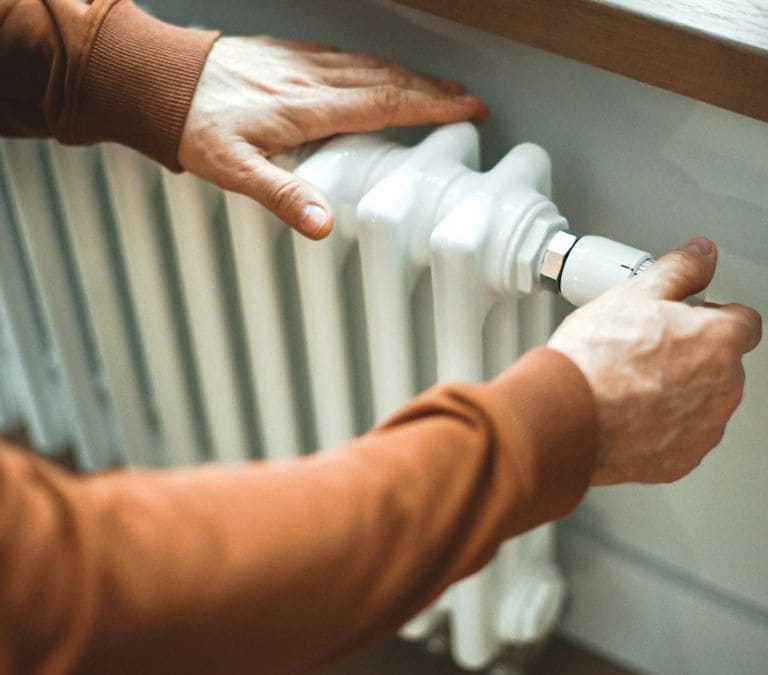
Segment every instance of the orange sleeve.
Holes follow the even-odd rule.
[[[6,448],[0,452],[0,672],[64,673],[296,673],[337,659],[390,634],[450,584],[482,567],[503,540],[570,511],[581,499],[589,483],[596,445],[596,416],[589,387],[577,367],[556,351],[541,349],[528,354],[503,375],[484,385],[458,384],[431,389],[385,423],[341,448],[285,463],[251,463],[236,467],[211,465],[177,470],[126,470],[79,479],[38,459]]]
[[[94,0],[87,5],[73,0],[0,0],[0,135],[54,137],[67,144],[85,144],[108,140],[127,144],[175,170],[180,170],[177,157],[178,145],[191,101],[207,55],[218,33],[183,29],[159,21],[142,12],[129,0]]]

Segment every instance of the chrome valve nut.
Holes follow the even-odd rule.
[[[578,236],[566,231],[562,230],[556,233],[548,242],[543,254],[539,275],[541,286],[555,293],[559,293],[560,287],[560,280],[563,268],[568,255],[579,238]]]

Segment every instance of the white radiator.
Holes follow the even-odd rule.
[[[547,243],[568,225],[548,198],[551,171],[546,153],[530,143],[511,150],[492,171],[480,174],[477,130],[467,123],[440,128],[416,146],[405,147],[376,136],[340,137],[300,161],[295,170],[328,194],[338,218],[332,237],[315,243],[292,234],[266,210],[247,198],[219,191],[188,175],[171,175],[129,150],[114,146],[74,149],[47,143],[5,140],[0,143],[0,423],[5,429],[25,424],[37,449],[52,452],[71,446],[82,469],[91,470],[118,464],[177,465],[211,459],[231,462],[253,457],[282,458],[335,445],[369,428],[434,381],[481,380],[498,372],[524,350],[545,341],[552,329],[552,294],[539,290],[539,270]],[[548,526],[505,544],[489,567],[459,584],[403,630],[407,638],[424,639],[448,621],[454,657],[464,667],[479,668],[491,662],[504,644],[526,644],[543,638],[556,622],[565,586],[553,562],[553,530]],[[620,277],[649,257],[626,247],[633,262],[615,266]]]

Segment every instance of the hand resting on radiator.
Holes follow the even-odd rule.
[[[388,127],[452,122],[486,117],[486,107],[478,98],[466,95],[460,85],[420,74],[370,54],[345,54],[325,45],[294,42],[265,37],[246,38],[221,38],[214,44],[201,75],[184,128],[178,154],[179,162],[184,168],[224,189],[248,195],[267,207],[293,228],[314,240],[324,237],[332,230],[333,212],[326,198],[310,184],[273,165],[267,158],[302,144],[339,133],[375,131]]]
[[[598,455],[592,481],[596,485],[633,481],[652,483],[674,481],[690,472],[722,438],[726,424],[742,398],[744,379],[742,356],[757,346],[761,337],[761,318],[755,310],[737,303],[721,306],[691,307],[679,301],[706,288],[714,274],[718,252],[710,241],[700,238],[660,259],[654,267],[571,314],[551,337],[548,346],[566,354],[582,369],[592,389],[597,406],[599,425]]]

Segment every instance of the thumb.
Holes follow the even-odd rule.
[[[650,297],[668,300],[681,300],[698,293],[705,289],[713,278],[717,260],[717,250],[713,242],[703,237],[698,237],[691,240],[684,246],[667,253],[645,272],[635,278],[635,289]]]
[[[254,199],[270,210],[285,223],[301,234],[311,239],[322,239],[330,233],[333,226],[333,215],[332,208],[325,197],[319,191],[306,181],[275,165],[254,149],[248,156],[239,158],[239,166],[235,172],[237,179],[231,183],[231,189]]]

